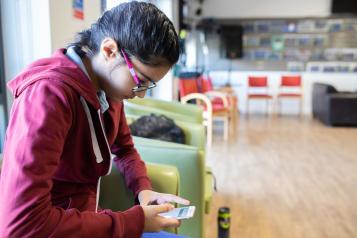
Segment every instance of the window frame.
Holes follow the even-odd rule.
[[[2,122],[0,125],[0,153],[1,153],[3,149],[3,145],[5,134],[5,130],[7,126],[8,122],[8,114],[7,116],[8,111],[7,106],[7,102],[5,76],[4,58],[4,54],[3,47],[4,47],[3,40],[2,24],[1,13],[1,2],[0,5],[0,106],[2,106],[2,108],[3,112],[0,112],[0,121],[4,121],[4,125]]]

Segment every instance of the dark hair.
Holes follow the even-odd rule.
[[[142,137],[155,139],[172,142],[184,144],[185,142],[185,135],[182,129],[176,125],[176,123],[171,119],[163,115],[156,115],[152,113],[149,115],[142,116],[132,123],[129,127],[132,135]]]
[[[134,1],[121,4],[104,13],[90,28],[78,33],[77,34],[75,42],[69,45],[79,47],[93,54],[98,53],[101,43],[104,38],[109,37],[116,41],[119,47],[125,49],[129,56],[134,56],[144,64],[153,65],[161,64],[164,59],[171,65],[176,63],[179,57],[179,48],[178,37],[173,24],[163,12],[158,9],[154,4]]]

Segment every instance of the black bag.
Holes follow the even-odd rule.
[[[132,135],[140,137],[155,139],[172,142],[184,144],[185,142],[185,135],[182,129],[175,124],[173,120],[163,115],[157,116],[159,115],[151,114],[150,115],[141,117],[134,122],[129,126],[131,131]]]

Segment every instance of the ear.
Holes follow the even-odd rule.
[[[106,37],[102,42],[100,48],[100,54],[102,54],[106,61],[108,61],[116,58],[119,52],[119,49],[117,44],[112,38]]]

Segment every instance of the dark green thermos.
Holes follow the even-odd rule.
[[[220,207],[218,211],[218,238],[229,238],[230,222],[230,217],[231,217],[230,213],[230,209],[227,207]]]

